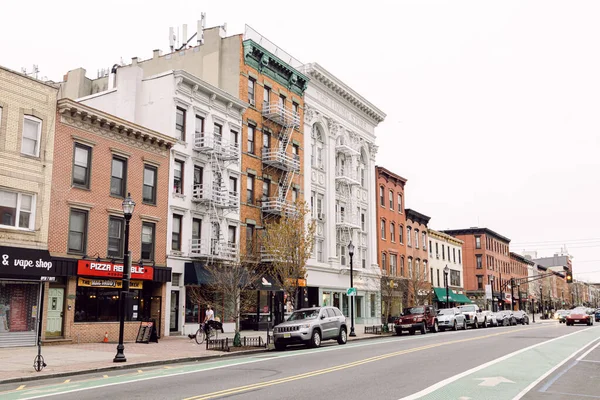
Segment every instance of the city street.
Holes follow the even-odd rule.
[[[554,323],[482,329],[422,335],[381,338],[339,345],[327,342],[319,349],[298,348],[219,360],[77,376],[22,384],[14,383],[0,386],[0,399],[22,399],[55,397],[63,399],[103,399],[107,398],[148,399],[213,399],[217,398],[268,399],[324,398],[339,399],[484,399],[488,400],[522,398],[529,399],[598,397],[593,394],[593,382],[600,377],[597,366],[600,361],[600,349],[596,348],[600,335],[600,327],[568,327]]]

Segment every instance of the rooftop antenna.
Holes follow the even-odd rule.
[[[197,45],[201,45],[204,44],[204,37],[203,32],[205,28],[206,17],[206,13],[202,12],[201,15],[201,19],[198,21],[197,26],[197,32],[196,36],[197,40]]]
[[[38,79],[38,75],[39,71],[38,65],[34,64],[31,72],[27,72],[26,68],[21,68],[21,71],[23,74],[33,78]]]
[[[169,45],[172,53],[175,47],[175,38],[174,29],[173,27],[169,27]]]

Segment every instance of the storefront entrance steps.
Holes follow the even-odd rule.
[[[265,352],[265,348],[250,350],[226,352],[207,350],[205,346],[196,344],[195,340],[191,339],[186,336],[172,336],[160,338],[158,343],[151,343],[147,344],[126,342],[125,347],[126,363],[114,364],[113,360],[116,350],[116,343],[95,343],[42,346],[42,354],[48,366],[40,372],[35,372],[32,366],[34,358],[37,354],[37,346],[0,348],[0,384],[22,382],[50,378],[55,378],[122,369],[137,368],[160,365],[206,360],[243,354],[251,354]],[[364,325],[355,325],[356,337],[348,337],[349,341],[365,339],[375,339],[389,337],[385,335],[364,335]],[[266,331],[240,331],[241,336],[252,337],[261,336],[266,341]],[[233,338],[233,333],[219,334],[219,338]]]

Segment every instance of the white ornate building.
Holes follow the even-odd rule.
[[[357,290],[355,301],[355,323],[360,324],[380,323],[380,272],[377,262],[377,252],[375,198],[375,158],[377,150],[375,143],[375,127],[384,120],[385,114],[333,75],[316,63],[310,63],[301,69],[310,79],[305,95],[305,196],[311,208],[312,217],[317,220],[317,233],[313,257],[308,262],[307,286],[305,298],[308,305],[333,305],[340,308],[346,316],[350,315],[349,299],[345,294],[350,285],[350,260],[347,246],[351,240],[355,247],[353,259],[354,285]]]

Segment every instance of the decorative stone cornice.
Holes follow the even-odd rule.
[[[347,101],[368,116],[377,123],[383,122],[386,116],[383,112],[340,80],[317,63],[309,63],[301,67],[301,70],[312,79],[319,82],[336,94]]]
[[[66,98],[58,100],[57,109],[61,117],[61,122],[74,127],[98,134],[102,136],[107,136],[115,140],[149,151],[163,155],[175,144],[176,140],[171,137],[152,130],[88,106]]]

